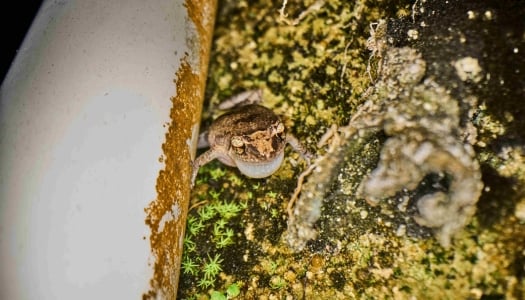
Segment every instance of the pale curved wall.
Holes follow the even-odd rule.
[[[0,90],[0,266],[0,299],[138,299],[147,288],[152,273],[150,265],[149,231],[144,222],[144,208],[156,196],[155,181],[161,165],[159,159],[171,105],[170,98],[175,92],[174,80],[181,56],[187,51],[185,26],[186,10],[180,0],[85,0],[56,1],[49,0],[44,3],[27,36],[19,53]]]

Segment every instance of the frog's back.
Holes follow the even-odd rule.
[[[263,131],[280,121],[280,118],[271,110],[265,107],[258,105],[245,105],[247,106],[242,106],[226,113],[222,115],[213,122],[209,129],[210,138],[214,138],[218,142],[222,140],[228,140],[233,136],[249,135],[250,134],[257,131]]]

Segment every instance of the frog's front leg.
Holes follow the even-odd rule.
[[[287,132],[286,137],[286,143],[288,143],[293,149],[295,151],[300,154],[302,158],[306,161],[309,166],[310,164],[310,160],[313,156],[303,144],[293,135]]]
[[[193,161],[192,165],[193,169],[192,174],[192,186],[193,188],[198,171],[201,167],[215,159],[218,159],[222,163],[228,166],[236,167],[236,161],[226,154],[222,147],[213,147],[208,150],[199,156]]]
[[[217,152],[212,149],[210,149],[205,152],[199,156],[193,161],[192,165],[193,171],[192,169],[191,183],[191,187],[193,187],[194,186],[196,177],[200,168],[200,167],[217,158]]]

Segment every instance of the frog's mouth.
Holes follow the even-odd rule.
[[[236,165],[241,172],[245,175],[249,177],[256,178],[262,178],[267,177],[274,173],[279,168],[282,163],[284,156],[284,151],[281,151],[281,153],[275,157],[267,161],[263,162],[250,162],[244,161],[240,159],[235,159]]]

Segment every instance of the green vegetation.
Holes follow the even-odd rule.
[[[191,259],[191,258],[186,256],[183,262],[182,261],[182,266],[184,274],[190,274],[195,276],[198,272],[198,267],[200,266]]]
[[[222,200],[225,195],[224,189],[216,190],[211,189],[204,195],[197,195],[198,203],[203,205],[190,211],[187,220],[187,226],[186,235],[184,239],[184,251],[182,263],[182,280],[186,280],[192,284],[194,293],[191,295],[185,295],[185,298],[199,298],[198,295],[210,288],[215,286],[219,273],[223,271],[224,252],[229,246],[233,245],[236,234],[236,229],[230,225],[232,219],[238,217],[247,206],[247,202],[239,202]],[[215,291],[210,294],[211,299],[230,299],[240,293],[239,288],[236,284],[231,284],[225,294]],[[211,176],[225,176],[223,171]],[[203,243],[212,247],[202,247]]]
[[[287,286],[287,284],[285,280],[281,277],[280,276],[276,276],[275,278],[274,276],[270,282],[270,287],[273,289],[278,290],[283,288]]]
[[[240,294],[240,290],[239,286],[235,283],[229,285],[227,289],[225,294],[221,292],[213,290],[210,294],[210,299],[213,300],[223,300],[232,299],[236,297]]]
[[[224,259],[220,259],[220,255],[216,254],[213,259],[208,255],[208,262],[204,264],[203,270],[204,274],[204,277],[213,278],[219,273],[222,269],[220,265]]]
[[[472,5],[443,5],[438,1],[242,1],[221,3],[214,33],[214,53],[211,58],[206,94],[211,107],[238,92],[254,88],[263,88],[264,105],[285,117],[288,130],[318,156],[324,156],[327,167],[341,161],[327,177],[326,184],[316,185],[322,178],[315,171],[307,179],[302,190],[323,193],[321,215],[314,228],[320,233],[299,252],[293,254],[282,238],[288,224],[287,205],[302,170],[288,153],[279,171],[267,179],[255,180],[243,177],[240,173],[217,162],[204,166],[198,176],[188,226],[185,254],[192,260],[184,260],[180,289],[181,299],[230,299],[229,286],[234,281],[242,299],[299,299],[401,299],[408,298],[521,299],[525,288],[523,277],[519,271],[523,261],[525,194],[525,167],[522,143],[514,143],[512,137],[522,137],[524,131],[520,97],[509,97],[523,92],[519,84],[507,85],[515,75],[500,74],[501,70],[516,71],[518,67],[507,67],[494,60],[502,55],[478,57],[483,74],[488,76],[480,82],[459,82],[451,59],[475,57],[481,52],[478,47],[491,40],[502,27],[512,33],[511,28],[486,15],[506,15],[499,9]],[[393,98],[372,93],[370,79],[379,80],[380,65],[386,45],[379,40],[384,33],[397,44],[418,49],[426,60],[429,72],[422,81],[433,78],[441,84],[453,83],[449,97],[468,100],[473,110],[461,114],[462,124],[472,124],[463,138],[478,142],[476,149],[486,187],[478,204],[475,219],[460,232],[450,250],[442,249],[429,230],[420,226],[411,218],[419,212],[414,200],[425,194],[450,190],[450,179],[429,177],[413,192],[401,192],[374,207],[354,195],[360,184],[377,166],[387,135],[382,131],[375,134],[363,134],[344,144],[345,150],[338,156],[328,149],[339,137],[335,136],[322,147],[315,147],[332,126],[347,126],[366,100],[380,101]],[[212,279],[205,277],[204,267],[217,257],[221,271]],[[233,204],[241,209],[228,219],[216,208]],[[519,33],[512,36],[502,35],[519,49],[523,42]],[[394,27],[382,33],[376,22],[385,19]],[[219,113],[212,110],[204,114],[204,127]],[[428,12],[440,12],[440,18],[429,16]],[[316,189],[304,189],[309,180]],[[476,35],[475,28],[483,28],[484,34]],[[469,31],[456,30],[461,23]],[[445,40],[455,45],[443,47]],[[442,24],[444,17],[454,21]],[[413,93],[398,93],[409,97]]]

